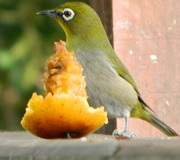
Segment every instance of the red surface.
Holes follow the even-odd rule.
[[[113,18],[114,44],[116,52],[132,74],[144,99],[157,114],[160,119],[170,126],[180,134],[180,15],[180,1],[178,0],[113,0]],[[165,135],[144,121],[135,119],[130,119],[130,131],[136,132],[136,136],[163,136]],[[118,120],[118,128],[123,131],[123,120]]]

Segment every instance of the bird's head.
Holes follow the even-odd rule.
[[[77,48],[82,47],[89,48],[93,48],[102,46],[102,47],[110,45],[110,44],[101,21],[98,15],[97,14],[91,7],[84,3],[80,2],[69,2],[67,3],[61,4],[61,5],[54,9],[41,11],[36,14],[41,15],[46,15],[55,19],[61,26],[65,32],[66,36],[66,45],[69,50],[75,51]]]
[[[67,34],[79,35],[80,34],[90,30],[94,31],[95,30],[91,27],[94,27],[97,33],[97,28],[102,26],[101,22],[98,16],[94,10],[91,7],[84,3],[80,2],[68,2],[70,3],[66,3],[62,4],[56,8],[51,10],[47,10],[41,11],[36,14],[41,15],[46,15],[48,16],[56,19],[66,33]]]

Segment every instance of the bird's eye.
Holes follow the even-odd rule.
[[[72,19],[73,19],[73,18],[75,14],[74,14],[73,10],[69,9],[70,8],[65,8],[62,13],[63,13],[63,16],[62,16],[64,20],[69,21]]]

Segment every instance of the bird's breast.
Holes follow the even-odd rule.
[[[108,61],[104,56],[102,52],[97,52],[96,50],[96,53],[92,52],[86,53],[88,52],[78,52],[76,53],[77,59],[82,66],[83,68],[83,74],[85,75],[86,83],[86,89],[88,97],[88,101],[91,106],[96,107],[104,106],[106,110],[109,114],[108,115],[113,118],[116,117],[122,117],[126,111],[130,111],[133,107],[136,102],[137,104],[137,96],[132,86],[122,78],[121,78]]]

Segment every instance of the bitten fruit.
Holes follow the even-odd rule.
[[[93,108],[88,105],[86,92],[85,89],[86,84],[85,82],[85,78],[82,74],[83,69],[74,56],[74,52],[68,52],[65,47],[65,43],[62,41],[54,43],[54,54],[47,63],[46,68],[44,79],[44,83],[46,92],[46,96],[37,95],[37,93],[34,93],[28,103],[28,107],[26,108],[26,112],[21,122],[21,124],[25,129],[38,136],[42,138],[52,139],[57,138],[79,138],[91,133],[99,128],[107,122],[107,114],[104,110],[104,107],[100,107],[96,109]]]

